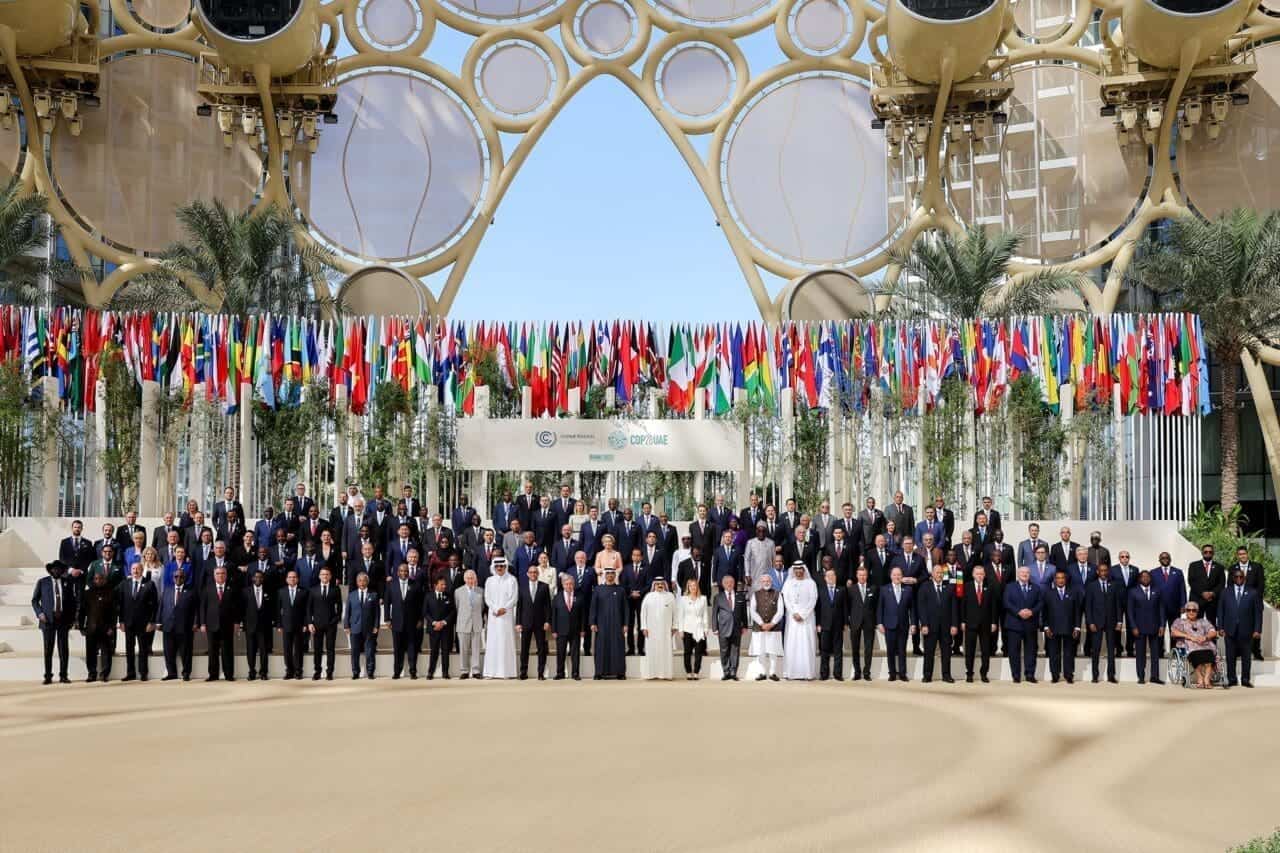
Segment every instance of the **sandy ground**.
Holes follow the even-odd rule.
[[[393,682],[374,682],[0,686],[0,752],[6,782],[0,790],[0,850],[197,850],[498,850],[759,851],[861,850],[982,851],[1070,850],[1217,851],[1280,826],[1280,690],[1197,692],[1158,686],[843,684],[576,682]]]

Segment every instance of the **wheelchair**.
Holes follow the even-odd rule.
[[[1195,688],[1194,668],[1189,664],[1186,649],[1175,646],[1170,649],[1167,662],[1166,684],[1174,687]],[[1215,646],[1214,653],[1215,659],[1210,682],[1212,687],[1221,687],[1226,685],[1226,676],[1222,655]]]

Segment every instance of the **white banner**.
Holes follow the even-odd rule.
[[[458,420],[457,445],[460,467],[473,470],[595,470],[638,471],[649,467],[673,471],[737,471],[743,467],[744,435],[739,424],[718,420],[673,420],[469,419]]]

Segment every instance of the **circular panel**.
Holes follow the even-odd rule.
[[[455,239],[473,217],[485,185],[488,162],[473,114],[437,81],[402,72],[375,70],[348,77],[338,84],[337,126],[326,126],[306,168],[311,180],[307,192],[310,223],[321,238],[337,249],[359,257],[396,262],[409,261],[438,252]]]
[[[101,107],[80,110],[83,126],[79,138],[72,135],[65,120],[57,122],[52,145],[52,174],[60,194],[81,221],[113,243],[137,251],[158,252],[179,238],[180,232],[174,209],[191,201],[219,199],[235,211],[246,208],[253,202],[263,168],[254,143],[237,131],[232,148],[224,148],[215,122],[197,118],[196,64],[167,54],[122,56],[103,64],[99,89]]]
[[[388,50],[395,50],[410,44],[421,31],[421,13],[416,3],[411,0],[365,0],[359,11],[360,32],[374,45]]]
[[[604,58],[622,53],[636,35],[635,14],[628,6],[613,0],[598,0],[584,5],[578,14],[577,24],[582,43],[590,53],[597,57]]]
[[[852,33],[853,21],[847,6],[835,0],[806,0],[797,9],[790,22],[792,36],[799,47],[812,55],[826,55],[838,50]]]
[[[482,58],[478,74],[478,88],[485,99],[500,112],[514,117],[534,112],[547,103],[554,83],[554,70],[551,61],[541,49],[529,42],[512,41],[498,44]]]
[[[875,308],[871,292],[861,280],[845,272],[836,270],[824,270],[808,274],[794,282],[783,299],[784,317],[789,320],[800,321],[822,321],[834,319],[845,319],[868,314]]]
[[[1083,255],[1105,241],[1128,221],[1145,188],[1148,175],[1147,146],[1120,145],[1112,119],[1100,117],[1101,102],[1099,77],[1071,66],[1041,66],[1013,72],[1014,91],[1004,108],[1009,118],[998,148],[993,137],[973,148],[971,161],[964,153],[951,160],[947,182],[951,199],[961,218],[975,224],[1017,231],[1025,236],[1019,253],[1025,258],[1055,263]]]
[[[662,9],[681,19],[691,22],[705,24],[727,24],[744,19],[772,4],[775,0],[652,0]]]
[[[730,61],[721,50],[708,43],[692,43],[680,47],[665,59],[657,74],[657,80],[661,95],[666,102],[677,111],[691,117],[710,116],[725,106],[731,94],[734,77]]]
[[[1025,37],[1035,40],[1049,39],[1059,34],[1069,26],[1074,19],[1075,3],[1071,0],[1017,0],[1012,7],[1018,31]]]
[[[881,132],[870,130],[872,117],[868,88],[853,77],[823,74],[790,78],[763,92],[750,103],[728,139],[721,172],[727,198],[745,232],[760,248],[790,262],[806,266],[842,265],[855,260],[880,246],[899,221],[889,216],[885,143]]]
[[[1280,49],[1269,47],[1258,50],[1258,72],[1242,89],[1250,96],[1248,105],[1231,106],[1217,140],[1208,139],[1206,125],[1210,110],[1204,106],[1204,118],[1194,130],[1191,140],[1180,139],[1178,145],[1178,164],[1182,188],[1192,206],[1204,216],[1212,217],[1241,206],[1261,211],[1280,208]]]
[[[339,289],[339,300],[345,313],[357,315],[419,315],[430,311],[433,302],[425,286],[399,270],[388,267],[371,266],[357,271],[345,280]]]
[[[191,6],[190,0],[132,0],[130,7],[134,14],[142,23],[156,30],[172,30],[178,28],[187,21]]]
[[[527,19],[546,12],[565,0],[444,0],[447,5],[454,8],[466,16],[475,19],[510,22]]]

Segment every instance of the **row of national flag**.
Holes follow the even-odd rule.
[[[706,411],[724,416],[739,398],[767,408],[779,406],[783,390],[792,389],[798,406],[863,411],[877,387],[905,411],[928,411],[941,399],[943,382],[953,375],[969,385],[976,414],[997,408],[1013,382],[1026,373],[1038,377],[1045,406],[1058,411],[1067,392],[1075,405],[1111,405],[1115,395],[1124,413],[1203,414],[1210,410],[1205,344],[1198,316],[1184,314],[1067,315],[976,320],[957,324],[932,320],[846,321],[659,325],[635,321],[468,323],[437,317],[344,317],[337,321],[295,316],[112,312],[64,307],[47,310],[0,305],[0,359],[20,359],[31,382],[50,375],[57,380],[58,396],[76,411],[93,411],[104,352],[122,359],[137,382],[154,381],[190,401],[197,393],[230,413],[251,400],[272,407],[297,405],[307,387],[322,378],[331,396],[344,386],[353,412],[364,414],[380,382],[425,391],[463,415],[474,414],[476,386],[495,380],[509,389],[530,389],[534,416],[553,416],[569,411],[569,390],[577,388],[584,400],[593,388],[612,388],[620,406],[657,395],[672,415],[691,413],[700,399]]]

